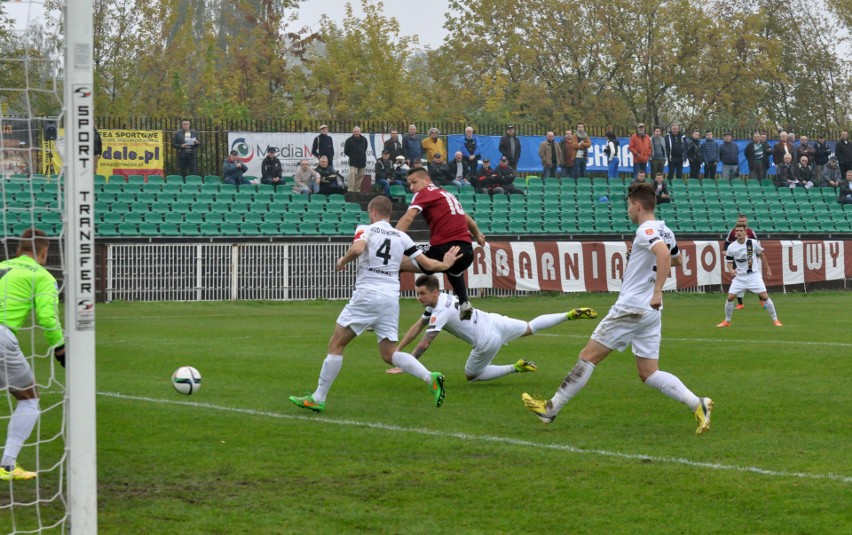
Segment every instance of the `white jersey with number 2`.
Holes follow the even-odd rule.
[[[407,234],[395,229],[386,221],[379,221],[369,225],[359,225],[356,230],[353,242],[361,240],[366,242],[367,246],[358,258],[355,288],[359,290],[373,291],[390,296],[398,297],[400,285],[399,280],[400,266],[404,255],[413,258],[422,253]]]
[[[680,254],[676,243],[675,235],[666,225],[664,221],[650,220],[640,225],[637,229],[623,279],[622,286],[616,305],[628,306],[645,309],[651,309],[650,304],[657,276],[656,255],[650,250],[654,245],[662,240],[673,258]]]

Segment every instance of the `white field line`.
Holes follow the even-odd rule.
[[[610,457],[630,460],[649,461],[664,464],[678,464],[692,467],[751,473],[773,477],[836,481],[844,483],[852,483],[852,477],[833,473],[823,474],[769,470],[756,467],[730,465],[697,461],[674,457],[664,457],[632,453],[626,453],[595,449],[585,449],[563,444],[541,443],[507,437],[448,432],[429,429],[406,427],[383,423],[352,420],[340,420],[319,416],[311,416],[289,415],[272,412],[221,406],[208,403],[188,401],[179,401],[121,394],[113,392],[97,392],[101,396],[136,401],[192,407],[280,419],[306,421],[335,425],[359,427],[395,432],[424,435],[434,438],[453,438],[473,442],[483,442],[561,451],[572,453]]]
[[[689,343],[694,342],[717,343],[724,341],[725,343],[732,342],[739,344],[758,344],[768,346],[777,344],[782,345],[822,346],[852,348],[852,343],[813,341],[771,340],[773,341],[749,339],[733,339],[711,338],[679,338],[663,336],[662,342],[672,341]],[[589,335],[546,333],[536,333],[535,336],[556,337],[563,337],[589,339]]]

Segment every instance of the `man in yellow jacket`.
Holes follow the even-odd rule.
[[[58,315],[58,286],[54,277],[43,267],[47,260],[49,243],[42,230],[27,229],[22,235],[16,253],[16,258],[0,262],[0,389],[7,389],[17,400],[16,408],[10,418],[5,446],[0,464],[0,480],[18,480],[35,478],[38,474],[23,469],[17,465],[16,459],[24,443],[29,437],[40,415],[38,394],[33,371],[20,348],[16,334],[34,310],[36,322],[42,327],[46,340],[54,348],[54,355],[61,365],[65,366],[65,353],[64,338]]]
[[[439,129],[432,127],[429,131],[429,136],[420,143],[423,150],[424,160],[423,160],[427,165],[431,163],[434,155],[436,153],[443,155],[447,155],[447,151],[444,142],[439,136]]]

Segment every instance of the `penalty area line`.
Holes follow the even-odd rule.
[[[846,483],[852,482],[852,477],[832,473],[824,474],[770,470],[756,467],[731,465],[691,460],[683,458],[627,453],[597,449],[586,449],[564,444],[542,443],[508,437],[442,431],[347,419],[341,420],[318,416],[289,415],[273,412],[223,406],[202,402],[170,400],[123,394],[114,392],[97,392],[100,396],[118,399],[190,407],[279,419],[304,421],[422,435],[432,437],[452,438],[472,442],[481,442],[555,450],[564,452],[639,461],[649,461],[664,464],[675,464],[692,467],[716,470],[751,473],[763,476],[835,481]]]

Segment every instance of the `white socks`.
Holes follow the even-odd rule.
[[[332,385],[339,373],[342,367],[343,359],[343,355],[334,355],[328,354],[322,366],[318,381],[318,387],[312,396],[315,402],[320,403],[324,403],[328,393]]]
[[[568,320],[566,313],[555,313],[553,314],[547,314],[539,316],[530,321],[529,322],[530,327],[533,334],[543,329],[549,328]]]
[[[26,399],[24,400],[18,400],[16,408],[9,421],[7,438],[3,455],[0,465],[5,466],[15,466],[16,460],[24,443],[29,437],[40,415],[39,404],[39,399]]]
[[[658,370],[652,374],[646,379],[645,384],[649,386],[657,389],[667,396],[688,406],[694,411],[698,406],[700,402],[699,398],[692,393],[677,377],[667,372]]]
[[[728,322],[732,321],[731,320],[735,305],[733,301],[726,301],[725,306],[725,320]]]
[[[574,367],[565,378],[551,400],[552,409],[551,414],[555,414],[559,412],[564,405],[585,386],[595,368],[592,363],[579,359]]]
[[[513,365],[489,365],[478,375],[469,382],[487,381],[496,379],[517,371]]]
[[[770,297],[770,299],[767,299],[764,303],[764,307],[770,315],[773,320],[777,320],[777,315],[775,307],[773,302]]]
[[[397,367],[401,368],[405,372],[419,378],[425,382],[431,384],[432,379],[429,370],[412,355],[404,352],[394,352],[392,359],[392,364]]]

